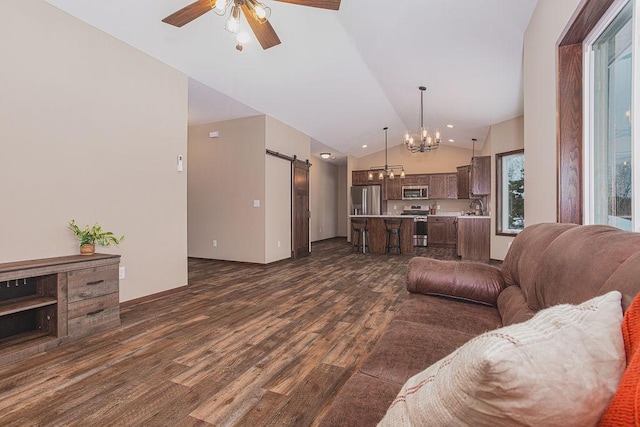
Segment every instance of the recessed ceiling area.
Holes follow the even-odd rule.
[[[189,124],[196,124],[266,114],[312,137],[312,151],[361,156],[385,149],[380,129],[389,126],[389,147],[400,144],[405,131],[418,131],[420,116],[420,94],[417,86],[426,86],[424,97],[424,120],[426,127],[441,129],[443,145],[471,148],[471,137],[483,143],[490,125],[523,115],[522,66],[523,36],[538,0],[404,0],[391,3],[380,0],[342,0],[339,12],[268,0],[263,0],[272,10],[270,20],[282,43],[264,51],[253,36],[241,51],[236,50],[235,36],[224,30],[225,18],[209,12],[180,28],[163,23],[162,19],[194,0],[112,0],[105,2],[78,0],[46,0],[51,4],[143,51],[189,76]]]

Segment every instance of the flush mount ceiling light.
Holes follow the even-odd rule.
[[[405,178],[405,173],[404,169],[402,165],[388,165],[387,156],[387,137],[388,127],[384,127],[383,129],[385,133],[385,166],[377,166],[371,167],[368,173],[368,179],[369,181],[373,180],[374,172],[378,173],[378,179],[383,180],[386,173],[389,179],[395,179],[394,169],[401,169],[400,174],[400,178],[403,179]]]
[[[324,153],[320,153],[320,157],[324,159],[329,159],[331,156],[331,154],[326,152],[322,152]]]
[[[248,33],[241,31],[241,19],[243,15],[264,50],[282,43],[268,20],[271,14],[271,9],[263,3],[257,0],[198,0],[161,20],[177,27],[181,27],[213,9],[217,15],[223,16],[229,13],[224,28],[231,33],[236,34],[237,50],[242,51],[244,45],[249,41],[250,37]],[[318,8],[339,10],[341,0],[275,0],[289,3]]]
[[[439,130],[436,130],[434,135],[429,134],[429,129],[424,126],[423,94],[426,89],[425,85],[419,87],[420,93],[420,135],[411,134],[408,130],[405,134],[403,140],[406,148],[412,153],[423,152],[428,152],[437,149],[441,141],[441,136]]]

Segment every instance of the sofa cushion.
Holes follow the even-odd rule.
[[[626,368],[616,392],[599,423],[600,426],[631,426],[640,424],[640,354],[638,350],[640,347],[640,297],[636,297],[624,315],[622,326],[622,330],[626,359]]]
[[[408,264],[407,285],[407,291],[430,295],[450,296],[456,298],[495,306],[498,294],[503,288],[504,282],[499,269],[486,264],[470,262],[445,261],[422,257],[413,257]]]
[[[619,292],[614,291],[579,305],[559,305],[540,312],[529,321],[488,332],[474,339],[453,353],[407,381],[379,425],[384,426],[413,425],[447,426],[454,425],[538,425],[542,426],[595,425],[616,390],[624,368],[624,349],[620,326],[622,319]]]
[[[438,326],[424,325],[416,323],[396,320],[392,320],[384,334],[378,341],[370,354],[360,368],[358,372],[383,380],[401,385],[409,378],[456,349],[476,335]]]
[[[630,257],[620,266],[616,270],[598,292],[598,294],[603,294],[616,289],[622,293],[622,304],[623,310],[627,309],[638,293],[640,289],[640,252]]]
[[[530,307],[537,310],[537,301],[535,295],[535,278],[538,267],[543,255],[549,244],[561,234],[573,228],[578,226],[575,224],[542,223],[528,226],[520,232],[514,240],[506,255],[501,267],[501,271],[506,285],[518,285],[522,289],[525,300],[530,304]],[[535,305],[531,305],[530,300],[534,300]]]
[[[568,230],[552,241],[544,252],[535,278],[536,286],[536,297],[527,299],[529,306],[533,309],[540,309],[563,303],[577,304],[595,296],[614,272],[631,256],[640,251],[640,233],[630,233],[607,225],[587,225]],[[640,285],[640,278],[635,278],[636,283]]]
[[[417,294],[409,294],[403,301],[394,318],[396,320],[418,323],[425,325],[452,328],[458,331],[470,334],[475,336],[487,331],[495,329],[502,326],[500,315],[496,309],[485,305],[463,302],[453,299]]]
[[[497,302],[497,307],[501,317],[502,325],[507,326],[516,323],[520,323],[528,320],[534,316],[536,312],[530,309],[527,304],[523,292],[519,286],[509,286],[500,293]]]
[[[347,381],[336,396],[329,410],[318,424],[322,427],[351,427],[356,425],[367,426],[373,426],[384,416],[386,409],[391,403],[401,388],[401,384],[391,383],[359,373],[355,373]]]

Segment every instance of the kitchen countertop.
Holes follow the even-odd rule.
[[[471,215],[461,215],[460,212],[442,212],[431,215],[409,215],[391,214],[369,215],[349,215],[349,218],[400,218],[400,219],[404,218],[411,219],[417,216],[423,217],[424,216],[442,216],[449,217],[468,218],[477,219],[488,218],[492,217],[485,215],[481,216]]]

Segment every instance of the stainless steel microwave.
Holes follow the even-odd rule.
[[[421,185],[419,186],[402,186],[402,200],[408,200],[427,199],[429,198],[428,185]]]

